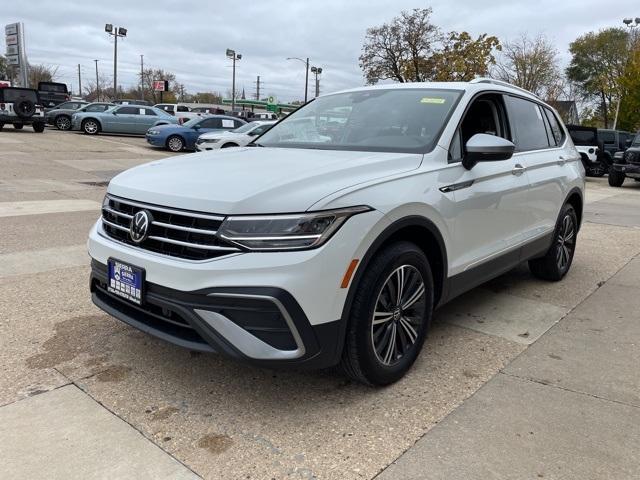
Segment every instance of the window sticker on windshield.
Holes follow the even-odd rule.
[[[442,98],[427,97],[423,97],[420,102],[426,104],[444,104],[446,101],[446,99]]]
[[[223,119],[222,122],[222,127],[225,128],[233,128],[234,126],[234,121],[232,120]]]

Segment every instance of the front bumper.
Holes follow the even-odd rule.
[[[220,142],[196,142],[195,146],[195,150],[198,151],[207,151],[216,150],[220,149]]]
[[[634,163],[614,163],[612,166],[613,170],[624,174],[632,178],[640,178],[640,164]]]
[[[197,351],[216,352],[231,358],[253,364],[272,367],[291,366],[310,368],[324,368],[337,363],[341,352],[341,321],[334,321],[315,326],[311,325],[299,305],[289,293],[281,289],[268,287],[211,289],[189,292],[178,291],[150,283],[146,284],[145,300],[142,306],[135,305],[107,292],[107,266],[93,260],[90,287],[94,304],[116,318],[140,330],[174,344]]]
[[[156,135],[152,135],[146,134],[145,136],[146,140],[150,145],[158,147],[164,147],[166,139],[164,139],[161,137]]]

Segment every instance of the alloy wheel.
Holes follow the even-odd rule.
[[[98,126],[96,122],[90,120],[85,122],[84,126],[84,130],[86,133],[93,134],[97,133],[98,129]]]
[[[69,118],[67,117],[61,116],[56,119],[56,125],[58,129],[63,130],[69,130],[71,127],[71,122]]]
[[[412,265],[402,265],[394,270],[387,278],[380,291],[377,298],[371,325],[371,339],[376,357],[383,365],[392,366],[398,363],[401,359],[414,345],[425,318],[426,298],[425,285],[420,271]]]
[[[171,137],[168,142],[168,146],[171,151],[177,152],[182,150],[183,148],[183,141],[178,137]]]
[[[575,247],[576,232],[573,219],[570,215],[566,215],[563,219],[561,227],[557,239],[558,247],[556,255],[556,261],[557,265],[560,270],[565,270],[571,261]]]

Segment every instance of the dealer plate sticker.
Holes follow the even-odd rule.
[[[144,270],[140,268],[112,259],[108,259],[108,291],[113,294],[126,299],[141,306],[143,295],[142,296]]]

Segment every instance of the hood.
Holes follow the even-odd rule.
[[[227,130],[219,130],[217,131],[211,131],[200,135],[199,138],[212,139],[224,137],[228,136],[243,135]]]
[[[176,123],[171,123],[167,124],[157,125],[150,127],[162,133],[173,133],[173,132],[189,130],[189,128],[183,126]],[[171,121],[173,119],[166,118],[161,118],[157,121]],[[173,118],[174,122],[177,122],[177,119]]]
[[[340,190],[354,185],[418,168],[423,156],[419,154],[390,153],[255,147],[246,147],[191,154],[159,160],[130,169],[114,177],[109,184],[108,192],[126,198],[163,206],[222,214],[251,214],[305,211],[312,205],[324,197]]]

